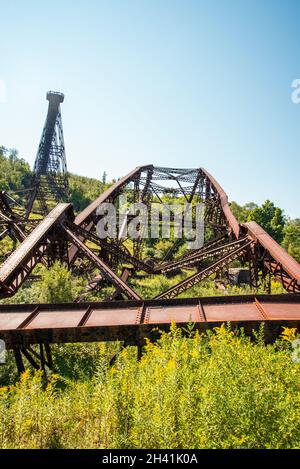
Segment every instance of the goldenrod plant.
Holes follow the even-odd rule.
[[[188,337],[184,337],[182,329],[173,324],[169,333],[163,333],[157,343],[147,343],[141,361],[137,360],[136,348],[132,347],[121,349],[120,344],[84,346],[84,350],[78,350],[76,359],[75,345],[64,354],[71,353],[75,369],[82,368],[82,374],[74,378],[63,365],[64,356],[61,349],[54,351],[54,364],[61,372],[49,375],[47,381],[41,372],[26,371],[15,384],[0,388],[0,411],[1,415],[0,444],[2,448],[251,448],[300,448],[300,364],[293,360],[291,342],[296,336],[294,331],[283,330],[283,336],[271,345],[265,345],[263,329],[256,333],[254,339],[245,336],[242,330],[233,332],[227,324],[204,335],[192,330],[192,324],[188,326]],[[115,351],[118,355],[114,365],[110,366],[110,358]],[[93,373],[90,366],[92,361],[94,366]],[[88,360],[88,347],[91,355]]]

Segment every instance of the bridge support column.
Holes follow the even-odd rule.
[[[26,347],[28,348],[22,347],[15,347],[14,352],[15,360],[19,375],[25,371],[25,367],[23,357],[25,357],[32,367],[36,370],[41,370],[46,371],[46,367],[53,370],[53,363],[50,346],[47,344],[39,343],[39,353],[30,346]]]
[[[14,350],[14,355],[17,368],[19,374],[23,373],[25,371],[25,367],[23,361],[21,352],[19,347],[15,347]]]

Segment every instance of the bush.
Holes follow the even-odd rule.
[[[234,333],[224,326],[206,334],[192,333],[190,338],[182,338],[182,331],[173,325],[170,333],[164,333],[156,344],[148,343],[141,361],[137,360],[136,349],[127,347],[120,354],[114,366],[110,367],[100,345],[95,375],[85,381],[76,382],[53,374],[46,385],[42,373],[35,373],[32,377],[26,371],[15,386],[0,388],[0,410],[2,418],[2,426],[0,431],[1,447],[6,448],[230,448],[298,448],[300,444],[300,381],[299,364],[292,361],[287,341],[278,341],[273,345],[264,345],[262,334],[258,334],[255,342],[245,337],[242,332]],[[287,330],[284,338],[290,337]]]

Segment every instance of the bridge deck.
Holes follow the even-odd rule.
[[[67,211],[71,209],[71,204],[67,203],[61,203],[56,206],[39,224],[8,258],[0,267],[0,283],[5,283],[10,276],[13,275],[14,271],[18,270],[23,261],[32,253],[32,251],[38,247],[41,241],[62,216]]]
[[[281,333],[283,325],[300,328],[300,295],[281,294],[279,295],[251,295],[228,297],[216,297],[163,300],[129,301],[49,305],[0,305],[0,338],[5,340],[7,348],[11,348],[17,345],[25,346],[29,344],[40,343],[88,342],[90,341],[127,340],[137,344],[143,337],[150,336],[154,326],[158,325],[160,329],[167,329],[173,321],[179,324],[185,324],[191,321],[195,323],[197,329],[202,330],[219,325],[224,322],[230,321],[234,325],[243,326],[249,333],[264,321],[270,338]]]

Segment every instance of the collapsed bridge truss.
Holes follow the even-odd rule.
[[[234,261],[239,261],[250,269],[251,284],[254,289],[263,286],[268,287],[271,277],[279,281],[290,295],[281,295],[280,304],[285,302],[284,297],[292,299],[288,314],[281,316],[269,308],[269,314],[254,296],[251,301],[260,312],[254,319],[252,307],[245,306],[248,300],[242,296],[237,301],[240,311],[239,321],[286,320],[300,322],[299,300],[300,286],[300,265],[255,222],[239,224],[231,211],[226,193],[204,168],[192,169],[165,168],[148,165],[137,168],[115,183],[75,217],[70,203],[60,203],[35,227],[28,229],[25,220],[20,231],[13,218],[7,222],[16,233],[19,245],[0,267],[0,298],[13,296],[24,282],[28,279],[39,262],[49,267],[56,259],[64,262],[69,269],[82,270],[89,275],[86,289],[77,300],[79,306],[66,307],[69,313],[63,313],[65,307],[52,305],[47,311],[48,330],[56,329],[57,308],[68,319],[73,309],[79,312],[86,292],[101,289],[103,283],[113,285],[115,293],[110,297],[111,305],[110,314],[117,315],[116,323],[126,335],[126,324],[131,321],[132,301],[139,305],[142,323],[147,316],[145,307],[147,301],[136,292],[133,286],[135,276],[173,275],[180,271],[185,273],[183,280],[161,292],[152,300],[154,306],[172,304],[173,299],[184,293],[205,279],[225,276]],[[185,249],[185,238],[176,238],[178,227],[175,217],[171,218],[172,243],[163,258],[159,256],[153,241],[144,234],[153,228],[150,214],[154,204],[167,209],[166,205],[179,202],[186,207],[201,203],[203,207],[204,244],[196,249]],[[116,232],[103,239],[98,236],[97,226],[106,210],[100,210],[109,202],[115,207],[116,219]],[[127,229],[136,216],[127,208],[133,204],[144,204],[148,214],[137,225],[138,235],[132,240],[127,234]],[[32,311],[29,306],[20,306],[18,311],[31,312],[17,327],[19,339],[27,337],[26,321],[41,312],[44,306],[36,305]],[[232,320],[233,303],[215,300],[218,305],[218,322]],[[70,340],[70,334],[34,334],[36,344]],[[88,308],[73,327],[82,327],[92,312],[92,308]],[[170,317],[165,315],[166,308],[160,308],[156,323],[170,323]],[[204,322],[215,323],[206,319],[198,299],[184,301],[196,301]],[[72,340],[88,337],[73,330]],[[100,330],[92,332],[88,340],[98,340]],[[0,323],[0,337],[8,338],[6,333]],[[163,230],[163,219],[158,217],[158,229]],[[65,328],[63,319],[58,319],[57,327]],[[115,308],[113,300],[122,300],[122,305]],[[6,306],[1,306],[0,320],[6,310]],[[9,340],[12,345],[16,336],[12,333]],[[198,228],[193,217],[191,226]],[[20,361],[20,348],[16,357]],[[183,208],[183,219],[187,214]],[[17,344],[18,348],[26,346]]]
[[[209,173],[203,169],[178,169],[158,168],[150,165],[137,168],[112,186],[78,215],[74,216],[71,204],[61,203],[55,208],[26,236],[26,223],[23,232],[12,217],[10,221],[21,244],[3,264],[0,268],[0,295],[4,297],[14,294],[30,273],[41,257],[48,265],[58,259],[73,268],[82,261],[87,260],[91,267],[91,274],[96,273],[107,279],[127,297],[134,300],[138,297],[129,286],[125,284],[117,273],[123,265],[128,265],[136,272],[140,271],[145,275],[167,274],[183,269],[190,269],[193,273],[176,285],[158,295],[159,299],[176,297],[206,278],[225,272],[233,261],[239,260],[250,268],[252,286],[257,287],[270,276],[276,278],[288,292],[300,293],[300,265],[254,221],[239,225],[229,207],[227,195]],[[152,230],[150,214],[152,205],[166,207],[166,200],[174,203],[180,199],[189,204],[202,203],[204,207],[204,244],[196,249],[188,249],[183,252],[178,248],[185,242],[184,238],[174,238],[173,243],[163,259],[155,256],[149,257],[148,236],[143,236],[144,230]],[[126,196],[126,204],[143,203],[148,209],[144,227],[140,221],[135,239],[130,239],[125,230],[134,218],[133,214],[119,204]],[[97,223],[103,219],[104,211],[98,210],[108,202],[115,206],[117,221],[114,236],[108,235],[104,240],[97,235]],[[178,229],[173,219],[173,232]],[[162,219],[157,218],[159,224],[162,229]]]

